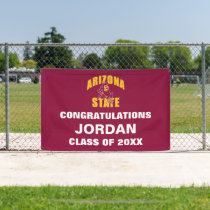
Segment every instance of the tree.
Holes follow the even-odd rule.
[[[83,62],[85,58],[88,54],[87,52],[84,53],[83,51],[82,54],[81,52],[77,58],[77,59],[80,63],[84,63]]]
[[[153,46],[151,50],[151,54],[153,62],[154,63],[156,68],[168,68],[169,66],[170,60],[169,62],[170,58],[169,60],[170,57],[169,48],[168,46]]]
[[[42,68],[50,65],[54,66],[56,68],[71,68],[72,66],[72,51],[67,47],[56,47],[43,46],[39,47],[35,47],[35,53],[33,58],[37,61],[37,66],[38,68]],[[43,38],[38,38],[38,43],[62,43],[65,41],[65,37],[59,33],[57,33],[57,31],[55,27],[51,27],[51,31],[46,33],[45,33]]]
[[[39,82],[39,78],[36,76],[35,75],[34,84],[38,84]]]
[[[105,56],[108,64],[109,64],[109,68],[131,69],[142,68],[151,68],[153,67],[152,63],[149,58],[149,47],[145,46],[109,46],[105,52]],[[136,41],[119,39],[115,42],[117,43],[140,43]]]
[[[72,59],[72,64],[73,68],[78,69],[83,69],[84,67],[81,62],[76,59]]]
[[[191,70],[194,68],[194,64],[192,58],[191,52],[189,48],[185,46],[153,46],[151,50],[151,54],[153,62],[154,63],[156,68],[170,68],[171,72],[180,72]],[[179,41],[175,42],[170,41],[169,43],[180,43]]]
[[[23,58],[25,60],[30,60],[33,56],[33,52],[31,48],[31,46],[26,46],[24,47]],[[27,44],[29,44],[28,40],[26,43]]]
[[[205,51],[205,63],[206,69],[210,68],[210,47],[207,47]],[[195,59],[196,69],[197,69],[201,71],[202,67],[202,58],[200,53]]]
[[[19,67],[20,63],[19,59],[17,55],[18,54],[13,53],[9,53],[9,68],[18,67]],[[0,71],[5,71],[5,53],[1,52],[0,53]]]
[[[95,53],[92,53],[88,55],[84,58],[83,63],[83,65],[88,69],[95,69],[93,68],[98,69],[100,68],[102,64],[101,65],[101,60],[99,56]]]
[[[23,67],[27,68],[28,69],[36,69],[37,63],[36,61],[32,60],[26,60],[22,62],[21,62],[20,66]]]

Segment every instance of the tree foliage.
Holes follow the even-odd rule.
[[[207,47],[205,51],[205,61],[206,69],[210,68],[210,47]],[[196,69],[200,70],[201,72],[202,66],[202,59],[201,54],[199,55],[195,58]]]
[[[83,62],[85,58],[88,54],[87,52],[82,52],[82,54],[81,52],[77,58],[77,59],[80,63],[84,63]]]
[[[149,47],[145,46],[109,46],[105,52],[105,55],[107,62],[111,68],[129,69],[146,68],[152,68],[152,63],[149,58]],[[117,43],[140,43],[136,41],[119,39],[115,42]]]
[[[13,53],[9,53],[9,68],[18,67],[19,67],[20,63],[19,59],[17,55],[18,54]],[[4,71],[5,69],[5,53],[1,52],[0,53],[0,71]]]
[[[80,61],[76,59],[72,59],[72,64],[73,68],[78,69],[83,69],[84,67]]]
[[[39,78],[36,76],[35,75],[34,84],[38,84],[39,82]]]
[[[32,60],[24,60],[26,61],[22,61],[20,65],[22,67],[24,67],[28,69],[36,69],[37,63],[36,61]]]
[[[50,65],[54,66],[56,68],[71,68],[72,66],[72,51],[67,47],[56,47],[43,46],[39,47],[35,47],[35,51],[34,58],[37,62],[37,66],[38,68],[42,68]],[[51,31],[45,33],[43,38],[38,38],[38,43],[62,43],[65,41],[65,37],[59,33],[57,33],[57,31],[55,27],[51,27]]]
[[[31,46],[25,46],[24,49],[23,55],[23,59],[24,61],[32,59],[33,55],[33,52]],[[28,40],[26,43],[27,44],[29,44]]]
[[[151,54],[153,62],[154,63],[156,68],[170,68],[172,72],[183,71],[190,70],[195,67],[194,66],[194,65],[190,49],[188,47],[184,46],[153,46],[151,50]],[[168,43],[181,43],[179,42],[172,42],[172,41]]]
[[[95,53],[92,53],[88,55],[84,58],[83,63],[84,66],[89,69],[99,69],[101,66],[102,65],[100,57]]]

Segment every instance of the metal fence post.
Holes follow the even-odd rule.
[[[206,147],[206,77],[205,60],[205,45],[206,44],[202,43],[202,138],[203,148],[205,151]]]
[[[7,43],[5,43],[5,101],[6,99],[5,107],[6,113],[5,111],[6,115],[5,117],[6,119],[6,148],[8,151],[9,147],[9,51]]]

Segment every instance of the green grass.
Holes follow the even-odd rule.
[[[40,123],[41,119],[40,115],[40,109],[41,99],[40,95],[41,91],[40,84],[20,84],[10,83],[10,132],[36,133],[40,133]],[[193,84],[182,84],[179,86],[174,85],[171,89],[171,133],[201,133],[202,129],[202,103],[200,95],[201,95],[201,85],[200,87]],[[4,84],[0,84],[0,132],[5,132],[5,115]],[[207,132],[210,132],[210,121],[208,118],[210,115],[210,98],[207,98],[207,105]]]
[[[179,209],[210,209],[210,187],[189,187],[173,188],[125,187],[58,187],[48,186],[46,187],[0,187],[0,208],[5,210],[10,209],[108,209]]]
[[[41,88],[40,84],[20,84],[10,83],[10,90],[9,88],[10,94],[10,132],[35,133],[40,133],[41,115]],[[1,103],[0,108],[1,112],[4,112],[4,106],[6,105],[3,105],[4,101],[3,100],[4,94],[2,94],[2,96],[0,100]],[[4,131],[5,123],[5,118],[4,116],[0,123],[1,132],[2,131]],[[4,84],[1,84],[0,91],[4,92],[3,91],[4,87],[2,85]]]

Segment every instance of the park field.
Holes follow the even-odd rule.
[[[0,187],[0,209],[77,209],[148,209],[210,209],[210,187],[188,187],[174,188],[142,187],[83,187],[85,186],[77,187],[61,187],[47,186],[45,187]]]
[[[24,84],[10,83],[10,132],[17,133],[40,133],[40,125],[41,119],[40,115],[41,107],[41,89],[40,84]],[[182,84],[178,86],[174,85],[171,89],[171,133],[201,133],[202,129],[202,109],[201,90],[201,86],[193,84]],[[5,132],[5,88],[3,83],[1,83],[0,86],[0,132]],[[207,111],[207,132],[210,132],[210,121],[208,118],[210,115],[210,99],[208,96],[206,111]]]

